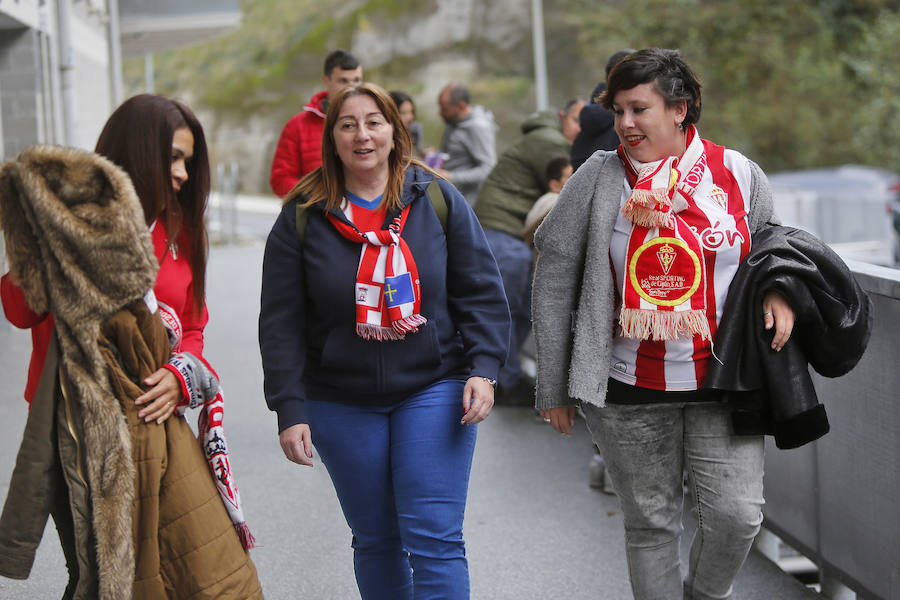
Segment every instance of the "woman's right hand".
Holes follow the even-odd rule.
[[[571,436],[574,423],[575,409],[574,405],[549,409],[541,409],[540,413],[543,419],[556,431],[563,434]]]
[[[287,459],[300,465],[313,467],[312,458],[313,457],[310,430],[308,425],[301,423],[287,428],[280,432],[279,439],[284,454]]]

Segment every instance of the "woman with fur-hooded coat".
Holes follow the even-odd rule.
[[[64,598],[262,598],[255,568],[243,547],[253,547],[228,468],[215,466],[228,463],[220,416],[222,405],[217,376],[202,358],[203,331],[207,318],[204,298],[206,239],[203,217],[209,184],[209,168],[202,128],[187,106],[159,96],[141,95],[126,101],[109,119],[96,146],[99,155],[50,146],[30,148],[0,169],[0,214],[11,270],[3,277],[2,300],[9,320],[19,326],[32,327],[34,348],[26,396],[32,406],[0,524],[0,575],[27,578],[48,512],[56,521],[71,577]],[[200,407],[200,446],[182,415],[185,407]]]

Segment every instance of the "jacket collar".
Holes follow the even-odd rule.
[[[401,194],[401,209],[404,208],[419,197],[425,195],[427,186],[436,178],[432,173],[428,172],[417,166],[412,165],[407,168]]]
[[[322,90],[314,95],[310,100],[303,108],[304,111],[312,113],[324,119],[327,111],[327,106],[326,102],[327,98],[327,90]]]

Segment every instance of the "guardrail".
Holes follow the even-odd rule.
[[[831,427],[831,432],[816,442],[793,450],[778,450],[770,437],[766,440],[764,527],[814,562],[818,568],[823,595],[834,600],[849,600],[855,597],[885,600],[900,600],[900,271],[845,259],[874,303],[874,330],[864,357],[850,374],[834,380],[812,374],[819,398],[826,407]],[[523,350],[523,369],[533,377],[534,340],[530,336]],[[778,563],[775,547],[767,539],[759,549]]]
[[[839,379],[827,379],[813,375],[820,401],[826,406],[832,431],[816,442],[794,450],[779,450],[767,439],[765,527],[815,562],[822,573],[823,593],[835,597],[843,594],[828,594],[828,580],[836,580],[855,591],[858,597],[892,600],[900,599],[900,409],[900,271],[848,261],[859,282],[871,297],[875,310],[875,327],[865,355],[853,372]]]

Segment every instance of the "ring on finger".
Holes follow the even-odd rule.
[[[766,311],[768,312],[764,312],[763,315],[764,317],[773,316],[773,313],[770,311]]]

